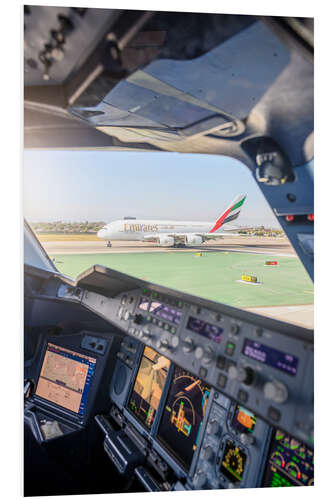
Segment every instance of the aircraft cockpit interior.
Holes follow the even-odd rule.
[[[80,272],[75,279],[59,271],[28,223],[24,222],[24,496],[139,492],[153,492],[306,486],[314,485],[314,329],[256,313],[150,281],[97,263]],[[313,20],[308,18],[281,18],[238,15],[37,6],[24,6],[24,150],[77,150],[132,151],[133,157],[149,150],[158,158],[161,152],[222,155],[237,159],[247,167],[302,264],[305,274],[313,281],[314,236],[313,175]]]

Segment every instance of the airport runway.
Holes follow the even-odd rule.
[[[268,254],[274,256],[296,256],[294,249],[286,238],[252,237],[227,237],[213,242],[209,242],[197,247],[176,248],[164,247],[160,247],[153,243],[143,242],[116,241],[112,243],[112,247],[108,248],[105,241],[57,241],[43,242],[42,244],[48,253],[52,255],[63,254],[92,254],[103,253],[107,254],[112,253],[163,252],[193,252],[193,250],[212,251],[214,252],[223,251]]]

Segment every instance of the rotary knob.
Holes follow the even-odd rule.
[[[266,382],[264,386],[264,394],[265,398],[270,400],[276,403],[283,403],[287,401],[288,397],[288,390],[286,386],[282,383],[275,380],[267,382]]]
[[[241,383],[243,383],[246,385],[252,385],[253,382],[255,377],[255,373],[253,369],[249,367],[245,367],[241,366],[232,365],[229,367],[228,374],[230,379],[233,380],[237,380]]]
[[[207,481],[207,477],[205,471],[201,469],[195,474],[193,481],[194,487],[197,489],[202,489],[205,485]]]
[[[195,358],[199,360],[203,358],[204,352],[204,351],[203,347],[199,346],[195,349],[195,354],[194,352]]]
[[[203,356],[202,361],[204,364],[208,364],[212,362],[214,355],[213,349],[211,347],[207,347],[204,352]]]
[[[209,421],[207,425],[207,430],[208,434],[213,435],[214,435],[218,434],[220,427],[218,421],[215,419],[213,419]]]
[[[171,339],[171,345],[173,349],[177,349],[179,345],[180,339],[179,341],[179,337],[175,336],[174,335]]]
[[[149,328],[147,327],[145,327],[142,331],[142,335],[143,339],[147,340],[151,338],[152,338],[152,334]]]
[[[208,445],[203,447],[200,454],[200,458],[209,462],[210,461],[212,460],[214,454],[213,450],[211,446]]]
[[[158,339],[155,344],[157,348],[163,352],[167,351],[169,347],[169,344],[168,339],[164,338],[165,339]]]
[[[183,346],[183,351],[186,355],[187,354],[193,351],[195,346],[193,341],[191,337],[187,337],[184,339]]]

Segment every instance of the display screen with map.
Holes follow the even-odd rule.
[[[160,443],[165,447],[187,471],[190,467],[193,455],[197,447],[200,433],[210,392],[210,388],[198,378],[190,373],[176,366],[159,427],[157,438]]]
[[[49,401],[69,410],[83,417],[85,411],[89,392],[96,364],[96,359],[50,343],[48,343],[45,354],[35,394],[39,397]]]
[[[170,364],[169,360],[149,347],[145,347],[134,385],[128,404],[128,408],[145,427],[149,429],[151,428],[155,418],[165,383]]]

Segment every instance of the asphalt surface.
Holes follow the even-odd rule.
[[[206,243],[197,247],[176,248],[164,247],[160,247],[153,243],[143,242],[118,241],[112,242],[112,248],[107,247],[105,241],[59,241],[43,242],[42,244],[48,253],[52,255],[61,254],[82,254],[111,253],[164,252],[183,252],[196,250],[213,251],[232,251],[250,253],[260,253],[271,254],[276,256],[283,255],[289,256],[296,255],[294,250],[287,239],[283,238],[235,237],[227,237],[220,240]]]

